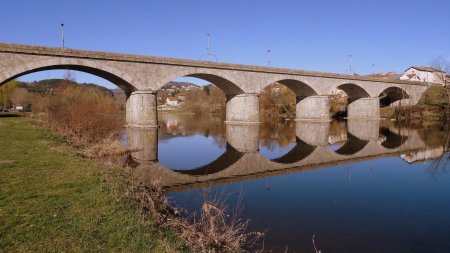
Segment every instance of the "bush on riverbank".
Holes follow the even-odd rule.
[[[113,97],[108,93],[95,87],[70,84],[60,85],[49,94],[35,98],[35,103],[41,105],[39,109],[34,111],[30,118],[51,129],[56,132],[72,145],[78,148],[80,153],[84,156],[91,157],[101,156],[115,154],[121,154],[125,152],[120,140],[121,129],[124,124],[124,117],[117,114],[117,107]]]
[[[448,98],[446,88],[442,86],[438,85],[432,85],[423,93],[417,105],[399,106],[392,107],[390,106],[384,107],[380,109],[380,114],[382,118],[389,118],[403,120],[413,120],[436,121],[440,121],[445,120],[448,102]]]

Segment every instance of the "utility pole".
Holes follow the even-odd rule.
[[[207,35],[207,45],[208,59],[211,60],[210,58],[211,54],[210,41],[210,33],[205,34]]]
[[[200,58],[201,61],[202,59],[202,57],[207,56],[207,60],[210,61],[211,61],[211,58],[214,57],[216,62],[217,62],[217,56],[211,53],[211,44],[210,33],[205,34],[207,35],[207,53],[202,55]]]
[[[268,51],[267,49],[267,65],[270,66],[270,50],[271,52],[270,48]]]
[[[349,63],[350,75],[353,75],[352,66],[352,56],[350,53],[349,58]]]
[[[64,23],[61,23],[61,34],[62,44],[62,48],[65,48],[64,41]]]

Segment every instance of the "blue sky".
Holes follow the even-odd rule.
[[[60,46],[60,23],[64,21],[66,47],[79,49],[107,51],[191,59],[199,59],[206,51],[206,33],[210,33],[212,52],[223,62],[257,65],[266,65],[266,50],[271,49],[271,66],[342,73],[349,73],[349,54],[353,55],[353,71],[362,74],[390,71],[401,72],[411,65],[427,65],[433,57],[442,56],[450,60],[450,1],[438,0],[422,1],[417,0],[407,1],[386,0],[372,1],[326,1],[322,0],[300,1],[274,0],[242,1],[194,1],[171,0],[157,1],[79,0],[75,1],[61,0],[17,0],[2,2],[0,20],[0,42],[50,46]],[[28,80],[61,77],[64,73],[52,71],[29,75],[22,79]],[[109,86],[107,81],[77,72],[77,82],[96,82]]]

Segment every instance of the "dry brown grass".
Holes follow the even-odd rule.
[[[250,248],[254,252],[262,252],[262,250],[255,250],[254,247],[263,237],[265,233],[253,232],[247,232],[247,229],[249,221],[239,219],[239,213],[236,208],[233,212],[225,202],[218,199],[209,200],[205,200],[199,213],[194,213],[187,217],[181,217],[180,210],[171,206],[165,195],[163,190],[159,184],[155,183],[149,187],[142,184],[134,185],[130,193],[131,198],[138,202],[142,211],[142,216],[144,220],[149,220],[156,221],[159,226],[172,230],[178,233],[191,248],[196,252],[249,252]],[[195,218],[198,214],[198,219]]]

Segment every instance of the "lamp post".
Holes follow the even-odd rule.
[[[62,44],[62,48],[65,48],[64,41],[64,23],[61,23],[61,34]]]
[[[270,48],[268,51],[267,49],[267,65],[270,66],[270,50],[271,52]]]

